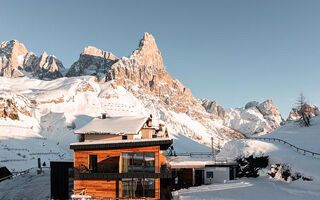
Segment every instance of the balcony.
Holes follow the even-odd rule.
[[[83,180],[90,180],[109,179],[113,179],[132,178],[172,178],[171,170],[170,170],[164,165],[160,168],[160,173],[144,172],[130,172],[126,173],[112,172],[107,172],[99,171],[95,172],[89,169],[84,165],[80,165],[79,168],[79,178]]]

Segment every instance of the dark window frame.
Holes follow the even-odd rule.
[[[213,179],[214,178],[214,174],[213,171],[206,171],[206,178],[209,179],[209,178]]]
[[[128,136],[127,135],[123,135],[122,138],[122,140],[127,140],[128,138]]]
[[[97,172],[98,168],[97,170],[98,166],[98,156],[96,154],[93,154],[89,155],[89,170],[93,172]]]
[[[156,181],[155,183],[155,178],[127,178],[121,180],[122,184],[124,183],[129,185],[129,187],[127,187],[131,190],[128,193],[128,195],[124,195],[124,191],[123,189],[126,187],[121,187],[122,189],[121,193],[123,198],[128,198],[132,199],[139,198],[155,198],[155,194],[156,186],[155,188]],[[142,185],[142,195],[140,196],[136,196],[136,194],[137,190],[135,192],[134,190],[134,183],[138,183],[139,181]],[[153,188],[152,189],[153,192],[152,195],[146,195],[146,184],[148,181],[152,181]],[[137,189],[137,187],[136,185],[135,188]]]
[[[143,172],[148,172],[155,173],[156,169],[156,159],[155,152],[123,152],[121,153],[122,165],[122,172],[120,173],[126,173]],[[135,154],[142,154],[142,162],[141,166],[142,170],[141,171],[137,170],[134,170],[135,163],[134,158],[135,158]],[[127,168],[127,172],[123,172],[124,166],[123,168],[124,162],[123,163],[124,154],[129,155],[129,165]],[[152,157],[153,159],[153,166],[147,165],[148,161],[146,161],[146,157]],[[151,170],[149,169],[153,167],[153,169]],[[152,154],[154,156],[149,156]],[[147,170],[148,169],[150,170]]]

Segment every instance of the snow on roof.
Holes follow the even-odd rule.
[[[122,144],[127,143],[131,143],[148,142],[165,141],[170,141],[173,139],[167,138],[149,138],[147,139],[140,139],[122,140],[100,140],[87,142],[83,142],[71,143],[70,146],[81,145],[91,145],[108,144],[116,144],[120,143]]]
[[[215,165],[224,166],[234,165],[237,163],[232,159],[227,159],[229,158],[221,159],[217,159],[210,156],[195,156],[197,157],[189,156],[175,156],[167,158],[167,160],[170,164],[171,168],[204,168],[207,166],[217,166]]]
[[[96,118],[91,121],[83,127],[75,131],[76,134],[118,134],[116,135],[123,134],[137,134],[149,117],[126,116],[125,116],[122,116],[118,117],[107,117],[106,119]]]

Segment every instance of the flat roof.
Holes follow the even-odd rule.
[[[211,156],[194,156],[196,157],[190,156],[178,156],[174,157],[175,156],[168,158],[167,159],[172,169],[187,168],[196,168],[215,167],[221,167],[236,166],[239,164],[235,161],[230,159],[216,159]]]
[[[74,133],[79,134],[113,134],[117,135],[130,134],[137,134],[149,118],[150,117],[132,116],[120,116],[116,117],[107,117],[104,119],[100,118],[96,118],[91,121],[87,124],[81,128],[74,131]]]
[[[171,146],[173,142],[173,139],[167,138],[154,138],[150,139],[142,139],[122,140],[101,141],[86,142],[82,142],[74,143],[70,144],[70,149],[72,149],[76,151],[79,150],[102,150],[111,149],[130,148],[139,147],[156,146],[160,146],[161,151],[162,150],[166,150],[169,146]]]

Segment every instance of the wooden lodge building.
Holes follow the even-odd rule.
[[[155,128],[152,124],[152,117],[135,117],[131,116],[115,117],[107,117],[103,114],[101,118],[96,118],[83,127],[74,132],[79,135],[80,142],[70,144],[70,148],[74,150],[74,190],[73,199],[168,199],[162,189],[166,187],[166,180],[171,177],[171,173],[167,169],[166,157],[164,155],[165,150],[173,143],[173,140],[168,138],[168,133],[166,129],[162,124]]]

